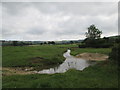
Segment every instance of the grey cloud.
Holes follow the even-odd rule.
[[[2,7],[3,11],[6,11],[7,13],[8,14],[13,15],[13,16],[21,14],[21,11],[25,11],[23,10],[27,7],[30,7],[30,3],[20,2],[3,2],[2,5],[3,9]]]
[[[82,2],[58,2],[60,3],[54,2],[46,2],[48,3],[42,2],[37,3],[29,2],[21,2],[23,3],[16,2],[18,3],[10,2],[12,3],[7,2],[5,3],[3,3],[3,11],[2,9],[3,17],[3,33],[4,39],[9,38],[22,38],[26,40],[30,39],[39,40],[55,40],[57,37],[57,40],[60,40],[64,38],[76,39],[78,36],[82,36],[79,38],[82,38],[84,34],[87,30],[87,27],[89,27],[89,25],[94,24],[101,30],[103,31],[103,36],[108,34],[109,35],[116,34],[117,32],[117,3],[102,3],[96,2],[98,3]],[[43,36],[47,35],[46,36],[46,37]]]
[[[116,13],[117,10],[114,8],[117,7],[117,3],[112,3],[108,2],[110,3],[106,2],[108,3],[98,2],[94,3],[90,2],[65,2],[67,3],[63,2],[59,3],[58,2],[50,3],[52,2],[48,3],[44,3],[44,2],[42,3],[32,3],[33,6],[38,9],[44,13],[46,13],[50,14],[60,12],[60,11],[65,13],[66,14],[72,14],[85,15],[83,16],[90,15],[95,16],[100,14],[104,15],[108,15],[108,16],[112,14]]]
[[[41,34],[46,33],[46,30],[41,28],[38,28],[34,27],[36,28],[32,28],[26,32],[26,34],[30,34],[37,35],[43,35]]]
[[[116,13],[117,10],[114,8],[117,7],[117,3],[113,3],[109,2],[105,3],[106,2],[102,3],[104,2],[95,2],[97,3],[93,2],[58,2],[60,3],[56,2],[32,2],[34,3],[29,2],[25,3],[27,2],[14,2],[10,3],[4,2],[3,5],[3,7],[7,8],[8,12],[8,13],[15,14],[22,10],[23,10],[27,7],[33,7],[39,10],[40,12],[48,14],[56,13],[60,12],[64,12],[66,14],[70,13],[71,14],[77,14],[87,16],[85,15],[90,15],[95,16],[101,14],[106,15],[110,15]]]

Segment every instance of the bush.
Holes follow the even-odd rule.
[[[120,57],[119,52],[120,54],[120,42],[119,44],[115,44],[114,47],[113,47],[111,52],[109,56],[111,56],[109,58],[114,61],[117,62],[119,62],[118,58],[119,60]]]
[[[93,48],[108,48],[112,46],[113,44],[114,43],[109,43],[104,39],[94,39],[88,38],[84,40],[80,46],[79,44],[79,48],[84,48],[88,47]]]
[[[86,48],[86,45],[85,44],[81,44],[77,46],[80,48]]]

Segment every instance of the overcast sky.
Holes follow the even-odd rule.
[[[11,40],[38,40],[42,41],[47,40],[73,40],[84,39],[85,37],[85,31],[86,33],[88,27],[92,24],[94,24],[98,27],[97,28],[103,31],[102,37],[106,36],[110,36],[117,35],[118,33],[118,11],[117,2],[100,2],[92,3],[94,2],[71,2],[73,3],[68,2],[64,3],[66,2],[37,2],[33,3],[27,2],[3,2],[2,5],[2,39]]]

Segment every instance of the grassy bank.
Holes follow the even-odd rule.
[[[118,83],[117,70],[117,66],[113,65],[112,66],[110,62],[103,62],[105,63],[100,63],[94,66],[87,68],[83,71],[78,71],[73,69],[68,71],[65,73],[59,74],[47,75],[43,74],[43,75],[38,74],[30,75],[16,75],[3,77],[3,88],[35,88],[48,88],[46,87],[53,88],[116,88],[118,87]]]
[[[91,66],[82,71],[78,71],[73,69],[66,72],[67,73],[48,75],[44,74],[40,75],[41,74],[27,75],[17,75],[7,76],[3,76],[3,88],[44,88],[48,87],[53,88],[94,88],[114,88],[118,87],[117,66],[118,65],[113,64],[112,61],[108,60],[109,61],[99,62],[93,66]],[[6,67],[18,67],[18,66],[22,67],[26,66],[43,67],[43,68],[47,65],[48,65],[47,69],[48,67],[52,67],[53,65],[57,65],[58,63],[62,63],[65,59],[63,56],[63,54],[67,48],[71,48],[72,52],[71,53],[72,55],[76,55],[80,53],[88,52],[97,53],[110,54],[108,53],[112,50],[109,48],[99,48],[95,49],[91,48],[77,48],[77,45],[42,45],[40,46],[35,46],[27,47],[29,46],[17,47],[3,47],[3,66]],[[36,61],[36,63],[34,62],[32,61]]]

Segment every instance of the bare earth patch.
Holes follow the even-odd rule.
[[[1,71],[2,69],[2,74],[3,76],[16,75],[23,75],[30,74],[34,74],[33,69],[32,71],[32,67],[24,67],[26,68],[14,67],[15,68],[11,67],[4,67],[0,68]]]
[[[43,62],[45,59],[42,57],[35,57],[30,59],[31,63],[34,63],[35,64]]]
[[[86,60],[99,61],[104,61],[108,59],[110,57],[104,54],[96,53],[81,53],[83,54],[79,54],[74,57],[81,58]]]

